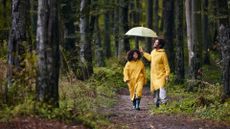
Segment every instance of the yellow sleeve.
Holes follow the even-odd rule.
[[[163,62],[166,73],[166,76],[169,76],[170,70],[170,69],[167,56],[165,52],[163,55]]]
[[[144,75],[144,86],[147,82],[146,73],[145,67],[143,62],[142,61],[143,66],[142,71]]]
[[[148,53],[144,52],[143,55],[148,61],[151,61],[151,55]]]
[[[125,82],[129,80],[129,62],[127,62],[124,68],[123,73],[124,77],[123,80]]]

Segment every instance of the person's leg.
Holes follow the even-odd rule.
[[[136,90],[136,110],[140,110],[140,103],[142,95],[143,85],[143,81],[142,83],[141,81],[137,83]]]
[[[135,97],[134,86],[133,87],[132,82],[129,82],[128,87],[129,87],[130,99],[131,100],[133,104],[133,108],[135,109],[136,103]]]
[[[167,97],[165,88],[161,87],[163,88],[160,88],[159,99],[160,97],[160,103],[165,104],[167,101]]]
[[[156,107],[159,107],[160,101],[159,92],[161,91],[158,89],[159,90],[155,90],[154,93],[154,102],[156,105]]]

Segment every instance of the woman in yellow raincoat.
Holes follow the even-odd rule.
[[[137,110],[140,110],[140,102],[142,95],[142,91],[144,84],[145,86],[146,81],[145,68],[143,62],[140,60],[141,56],[140,52],[137,50],[132,50],[128,52],[127,57],[128,62],[126,64],[123,71],[124,77],[124,83],[125,81],[128,85],[130,94],[130,98],[133,103],[133,108]]]
[[[160,103],[166,103],[167,99],[165,87],[166,81],[168,81],[169,77],[170,70],[168,62],[167,56],[164,49],[163,50],[164,44],[164,40],[162,39],[157,39],[153,40],[153,48],[154,48],[151,53],[152,54],[149,54],[143,51],[142,47],[140,50],[140,51],[147,60],[151,61],[151,73],[150,71],[151,77],[151,87],[150,89],[153,94],[154,92],[154,101],[157,107],[159,107]]]

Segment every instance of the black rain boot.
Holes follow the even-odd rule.
[[[140,99],[138,99],[140,98],[136,99],[136,110],[140,110]]]
[[[160,93],[159,89],[155,91],[155,98],[157,99],[155,104],[156,104],[157,109],[160,105],[160,102],[159,91]]]
[[[136,109],[136,99],[134,98],[133,102],[132,100],[133,104],[133,109]]]
[[[157,99],[156,105],[157,109],[160,105],[160,99]]]

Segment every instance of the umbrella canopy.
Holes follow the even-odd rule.
[[[124,34],[126,35],[133,36],[148,37],[157,37],[157,34],[152,30],[148,28],[144,27],[135,27],[129,30],[129,31]]]

